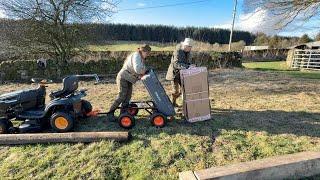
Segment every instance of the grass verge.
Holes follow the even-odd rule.
[[[282,61],[276,61],[274,62],[257,62],[243,63],[243,65],[245,68],[257,70],[262,71],[277,72],[284,73],[293,77],[299,78],[316,79],[320,79],[320,71],[299,71],[290,69],[286,64],[286,62]]]

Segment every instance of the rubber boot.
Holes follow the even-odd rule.
[[[176,103],[177,97],[173,96],[172,97],[172,103],[174,107],[178,107],[178,104]]]
[[[129,106],[122,106],[120,110],[120,114],[127,113],[129,108]]]

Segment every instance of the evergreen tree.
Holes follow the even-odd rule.
[[[300,43],[302,44],[307,43],[312,41],[310,37],[306,34],[304,34],[304,35],[300,37],[299,42]]]

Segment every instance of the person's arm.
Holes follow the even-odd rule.
[[[136,73],[140,75],[144,75],[146,70],[146,68],[143,62],[142,61],[142,60],[139,53],[134,53],[132,56],[132,65],[135,72]]]
[[[196,65],[193,59],[193,55],[191,51],[188,56],[188,61],[187,61],[189,64],[189,68],[192,67],[196,67]]]
[[[194,64],[192,60],[194,59],[192,59],[193,55],[192,52],[189,52],[188,59],[187,63],[188,62],[190,64]]]
[[[188,61],[187,60],[183,58],[185,58],[184,52],[181,50],[176,50],[174,53],[173,57],[172,62],[174,69],[179,69],[177,70],[186,69],[190,66],[186,63],[184,63]]]

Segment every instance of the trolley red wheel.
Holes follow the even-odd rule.
[[[163,114],[159,113],[155,113],[151,115],[150,118],[151,123],[153,126],[161,128],[165,126],[167,122],[167,119]]]
[[[120,126],[126,129],[131,129],[135,124],[135,120],[133,116],[128,113],[123,113],[125,114],[121,114],[118,119],[118,122]]]

